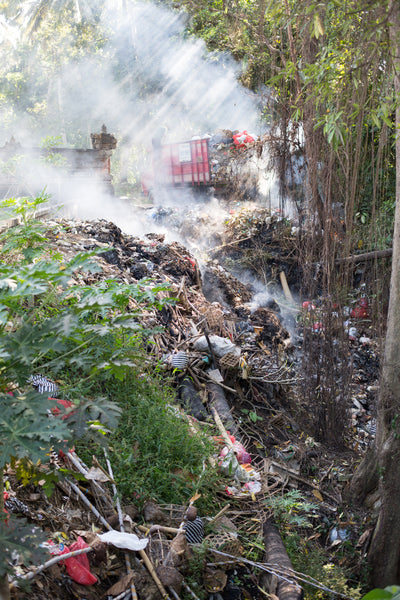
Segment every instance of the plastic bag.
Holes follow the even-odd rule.
[[[140,539],[134,534],[127,533],[114,530],[112,530],[102,534],[98,535],[101,541],[111,544],[119,548],[131,550],[135,551],[142,550],[147,546],[149,540],[144,538]]]
[[[247,143],[249,143],[254,142],[254,138],[246,131],[245,131],[238,133],[233,136],[234,143],[238,148],[245,147]]]
[[[96,576],[91,573],[87,554],[82,554],[75,557],[71,557],[63,561],[65,565],[68,575],[76,582],[81,585],[92,585],[98,581]],[[69,547],[65,547],[64,550],[59,554],[64,554],[89,547],[87,543],[79,536],[76,541]]]

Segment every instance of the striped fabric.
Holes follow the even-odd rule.
[[[190,521],[186,522],[184,526],[185,534],[187,540],[189,544],[201,543],[203,539],[204,535],[204,525],[202,520],[200,517],[196,517],[194,521]]]
[[[33,375],[28,380],[35,389],[40,393],[44,393],[48,394],[49,393],[54,397],[56,397],[59,389],[57,385],[46,377],[39,375]]]

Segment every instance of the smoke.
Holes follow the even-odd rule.
[[[6,141],[5,135],[14,134],[37,142],[40,137],[62,134],[68,128],[69,142],[74,144],[88,137],[89,131],[98,131],[104,122],[109,130],[128,138],[135,143],[145,144],[158,124],[166,125],[171,136],[178,140],[185,136],[220,128],[257,130],[258,122],[257,96],[239,85],[237,80],[241,67],[228,54],[207,52],[204,42],[196,39],[185,39],[186,15],[149,3],[138,3],[128,7],[124,13],[115,9],[115,3],[105,5],[102,18],[105,35],[101,50],[94,54],[72,52],[73,36],[52,40],[55,55],[63,58],[49,79],[49,64],[44,61],[44,49],[35,49],[30,58],[30,72],[27,76],[25,95],[35,97],[36,103],[27,111],[20,112],[17,106],[12,107],[14,118],[10,119],[10,114],[2,113],[4,129],[0,143]]]
[[[31,56],[24,93],[32,99],[32,107],[21,112],[17,104],[2,109],[0,141],[6,142],[12,134],[26,148],[40,145],[42,139],[51,136],[61,136],[62,146],[91,147],[89,133],[99,132],[103,124],[118,138],[118,146],[112,159],[121,179],[130,177],[137,180],[149,153],[153,134],[161,125],[167,129],[165,142],[186,140],[218,129],[245,130],[257,134],[263,133],[260,118],[260,97],[238,84],[242,66],[225,53],[208,52],[203,41],[185,36],[187,15],[147,2],[117,8],[114,1],[105,4],[102,14],[97,54],[75,49],[73,36],[69,34],[52,40],[52,54],[57,57],[58,65],[49,77],[49,62],[44,59],[45,49],[37,46]],[[189,192],[172,192],[165,204],[175,213],[165,222],[151,211],[140,210],[118,198],[108,196],[100,182],[72,175],[60,180],[58,172],[46,165],[35,162],[34,186],[29,171],[24,170],[24,181],[30,183],[27,189],[45,189],[64,205],[64,214],[81,218],[105,218],[113,221],[127,233],[140,236],[149,231],[164,231],[168,241],[175,239],[187,245],[199,257],[203,250],[218,244],[218,234],[228,213],[227,208],[214,199],[200,202]],[[275,198],[274,181],[264,177],[267,164],[258,162],[255,167],[261,174],[262,192],[272,206],[276,202],[268,195],[272,189]]]

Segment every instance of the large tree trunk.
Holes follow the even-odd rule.
[[[378,587],[400,583],[400,519],[399,515],[400,497],[400,135],[399,131],[400,123],[400,7],[399,0],[389,0],[390,11],[389,20],[397,108],[396,113],[396,201],[390,293],[386,340],[378,408],[376,445],[380,480],[381,507],[377,524],[367,558],[371,567],[371,583]]]
[[[378,467],[378,459],[376,449],[376,445],[372,445],[368,450],[363,460],[355,472],[352,478],[349,489],[345,496],[348,500],[360,505],[364,503],[368,495],[377,491],[379,486]]]

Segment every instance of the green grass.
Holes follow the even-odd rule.
[[[174,393],[170,384],[159,378],[156,373],[132,371],[124,381],[107,379],[100,382],[101,392],[117,403],[122,409],[122,417],[116,430],[111,433],[109,439],[109,453],[118,490],[125,499],[140,505],[150,498],[160,503],[185,504],[198,489],[203,497],[198,506],[210,503],[214,510],[214,495],[218,485],[216,472],[209,468],[207,460],[213,450],[211,443],[204,435],[193,435],[189,428],[188,423],[173,405]],[[87,448],[78,448],[79,453],[87,454]],[[102,455],[96,457],[101,461]]]

